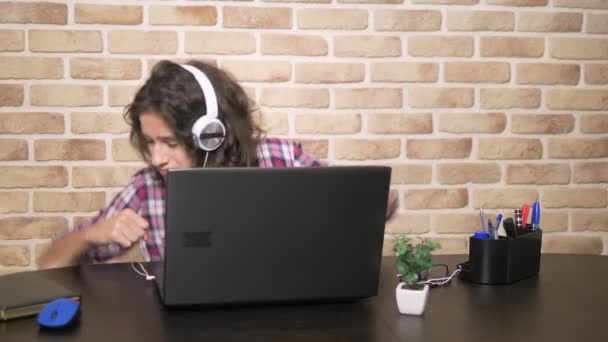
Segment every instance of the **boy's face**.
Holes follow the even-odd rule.
[[[178,142],[174,134],[161,117],[155,112],[146,112],[140,115],[140,121],[143,135],[147,144],[151,164],[165,177],[169,169],[184,168],[189,168],[194,166],[194,161],[186,149],[184,145]]]

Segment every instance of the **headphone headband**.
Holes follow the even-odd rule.
[[[213,87],[210,81],[206,75],[199,69],[193,66],[189,65],[181,65],[182,69],[183,68],[192,74],[198,83],[203,93],[207,109],[206,115],[210,118],[217,118],[218,114],[218,107],[216,95]]]
[[[194,123],[191,130],[195,146],[207,152],[216,150],[222,144],[225,139],[226,133],[226,129],[222,122],[218,119],[218,105],[215,91],[209,79],[202,70],[190,65],[181,65],[182,68],[192,74],[202,90],[206,105],[206,114],[199,117]],[[209,154],[206,154],[206,159]]]

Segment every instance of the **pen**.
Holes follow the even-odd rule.
[[[494,240],[494,232],[491,230],[495,227],[492,227],[492,220],[491,222],[489,218],[488,220],[488,235],[490,236],[490,240]]]
[[[486,217],[483,213],[483,208],[479,208],[479,217],[481,220],[481,230],[482,228],[484,232],[490,234],[490,232],[489,228],[486,224]]]
[[[496,221],[496,228],[495,226],[496,231],[497,239],[498,237],[498,230],[500,227],[500,226],[503,216],[500,212],[497,216]]]
[[[540,203],[537,201],[536,201],[533,206],[533,215],[532,220],[533,226],[533,230],[537,230],[540,229]]]
[[[495,231],[493,226],[492,223],[491,219],[488,219],[487,223],[488,225],[488,230],[490,237],[490,239],[496,239],[495,236]]]
[[[483,208],[480,208],[480,216],[482,231],[483,229],[484,233],[488,233],[487,228],[486,230],[485,216],[484,218]]]
[[[534,218],[536,215],[536,209],[537,209],[535,205],[536,204],[533,204],[531,210],[531,215],[530,213],[531,219],[531,225],[532,227],[534,222]]]

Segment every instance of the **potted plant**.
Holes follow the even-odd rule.
[[[396,288],[396,297],[399,310],[402,314],[420,315],[424,312],[429,290],[429,285],[420,283],[423,281],[422,272],[428,272],[432,267],[431,252],[442,247],[442,246],[427,239],[421,238],[421,242],[416,245],[412,245],[411,239],[405,236],[396,236],[395,243],[393,249],[397,256],[396,263],[395,263],[400,281]]]

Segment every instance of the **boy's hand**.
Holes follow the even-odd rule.
[[[89,243],[97,245],[112,243],[119,243],[122,247],[127,248],[140,239],[145,235],[146,231],[149,227],[149,223],[144,219],[138,215],[131,209],[125,209],[116,215],[89,228],[86,236]]]
[[[394,215],[398,207],[398,191],[395,189],[391,189],[389,192],[388,202],[386,215],[386,219],[387,221],[391,219]]]

